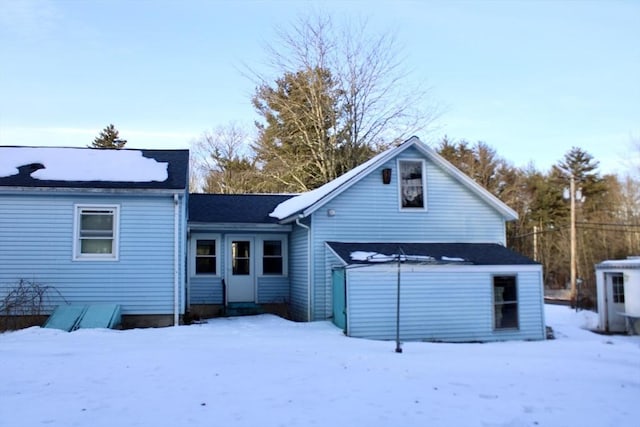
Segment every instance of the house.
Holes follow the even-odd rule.
[[[24,147],[4,147],[0,148],[0,295],[21,280],[31,281],[55,289],[47,295],[48,310],[59,304],[115,303],[121,306],[125,324],[170,325],[184,314],[185,301],[184,296],[188,189],[188,150],[105,150],[74,148]]]
[[[48,169],[32,171],[40,160],[33,156],[12,164],[13,171],[0,171],[0,219],[20,225],[13,231],[0,227],[0,237],[21,250],[0,249],[0,265],[15,262],[23,268],[0,268],[0,284],[25,276],[53,284],[71,302],[104,298],[122,303],[123,315],[181,316],[185,313],[207,316],[222,313],[231,306],[246,305],[284,313],[296,321],[332,320],[350,336],[390,340],[398,324],[402,340],[481,341],[516,339],[545,339],[541,265],[506,249],[506,222],[517,219],[516,213],[413,136],[318,189],[297,195],[226,195],[186,193],[186,151],[137,150],[144,159],[167,164],[169,178],[135,182],[115,182],[113,177],[80,182],[71,178],[61,180],[39,175]],[[78,259],[76,252],[83,242],[81,224],[85,214],[100,214],[103,210],[121,225],[112,229],[119,256],[111,259]],[[55,228],[53,253],[37,243],[37,237],[50,232]],[[36,268],[25,268],[29,257],[40,260]],[[60,268],[55,260],[43,264],[49,254],[62,262]],[[57,213],[55,217],[43,212],[42,206]]]
[[[626,259],[616,260],[606,260],[596,265],[596,284],[599,322],[598,329],[605,332],[640,334],[640,256],[631,256]]]
[[[230,303],[287,304],[291,318],[300,321],[333,319],[350,336],[390,339],[395,328],[397,271],[392,255],[402,252],[406,258],[402,262],[401,322],[404,326],[403,338],[455,341],[482,341],[512,339],[543,339],[545,335],[543,308],[542,273],[540,265],[505,248],[505,222],[517,218],[516,213],[459,171],[415,137],[383,153],[335,180],[315,190],[293,197],[289,195],[191,195],[189,209],[189,302],[199,312]],[[377,255],[385,256],[392,261],[385,263]]]

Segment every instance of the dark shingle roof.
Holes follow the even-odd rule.
[[[144,157],[154,159],[159,162],[168,162],[168,178],[164,181],[133,182],[127,181],[116,182],[110,181],[98,181],[48,180],[32,178],[31,173],[45,165],[34,164],[28,165],[19,165],[19,173],[11,176],[0,177],[0,187],[36,187],[59,188],[89,188],[112,189],[188,189],[189,150],[151,150],[141,149],[136,151],[140,151]],[[75,149],[80,150],[90,150],[90,148],[78,148],[60,147],[61,150]],[[32,147],[36,149],[41,148],[52,149],[50,147]],[[131,151],[126,148],[121,151]]]
[[[538,263],[499,244],[479,243],[359,243],[327,242],[333,251],[347,264],[372,264],[373,262],[364,260],[360,261],[351,259],[351,253],[359,251],[366,252],[373,252],[386,255],[392,255],[402,253],[408,256],[429,256],[435,258],[435,263],[450,263],[446,259],[457,258],[463,258],[465,263],[475,265],[534,265]]]
[[[190,194],[189,199],[189,222],[196,222],[221,223],[250,223],[257,224],[264,223],[269,224],[278,222],[276,218],[269,217],[269,213],[271,213],[277,205],[294,196],[292,195],[270,194]]]

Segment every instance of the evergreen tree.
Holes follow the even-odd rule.
[[[112,123],[100,132],[99,136],[95,138],[91,145],[88,147],[93,148],[123,149],[127,142],[127,140],[119,138],[119,132]]]
[[[339,111],[338,90],[329,70],[318,68],[311,68],[292,73],[287,72],[282,78],[277,79],[274,87],[265,84],[260,87],[253,99],[254,107],[264,119],[265,124],[257,123],[259,134],[258,139],[253,148],[262,167],[262,172],[273,187],[270,191],[306,191],[317,187],[337,177],[345,166],[340,163],[347,161],[360,163],[367,159],[344,158],[339,155],[343,136],[339,121]],[[347,164],[346,169],[354,168],[355,164]]]

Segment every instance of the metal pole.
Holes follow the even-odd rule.
[[[576,196],[575,183],[575,179],[573,174],[571,174],[570,179],[570,216],[571,218],[570,231],[570,290],[571,300],[577,305],[576,296],[577,298],[576,277],[576,211],[575,200]]]
[[[396,322],[396,346],[395,353],[402,353],[402,350],[400,342],[400,290],[401,268],[401,253],[398,253],[397,258],[398,256],[397,271],[397,299]]]

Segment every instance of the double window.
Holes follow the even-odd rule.
[[[119,205],[75,205],[74,230],[75,235],[74,242],[74,260],[103,260],[112,261],[118,259],[118,247],[119,209]]]
[[[399,180],[399,192],[400,206],[401,210],[426,210],[426,204],[425,166],[423,160],[398,160]]]
[[[516,276],[512,275],[506,275],[502,276],[493,276],[493,283],[494,307],[494,329],[498,330],[503,329],[516,329],[519,327],[518,314],[518,301],[516,280]]]

